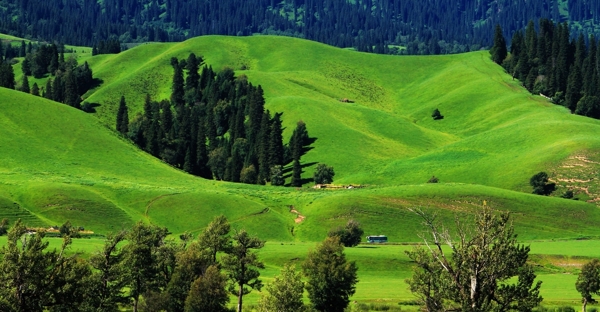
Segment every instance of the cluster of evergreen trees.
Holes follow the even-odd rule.
[[[534,94],[542,94],[552,98],[553,102],[568,107],[573,113],[595,118],[600,118],[600,73],[598,69],[600,65],[600,51],[597,40],[593,34],[588,39],[581,33],[577,39],[571,39],[568,23],[555,23],[547,19],[540,19],[538,27],[538,31],[533,21],[529,22],[525,32],[518,31],[513,34],[510,55],[506,55],[506,47],[500,31],[496,31],[495,44],[491,51],[494,61],[503,65],[508,72],[523,82],[524,87]]]
[[[593,32],[600,12],[599,4],[589,0],[566,0],[566,7],[561,0],[533,1],[509,0],[434,0],[430,1],[412,0],[403,1],[383,0],[368,1],[326,0],[227,0],[223,1],[205,0],[65,0],[61,1],[23,0],[0,0],[3,13],[0,19],[0,32],[36,39],[55,40],[72,44],[91,46],[98,42],[115,36],[122,42],[179,41],[195,36],[212,34],[231,35],[276,34],[300,37],[342,47],[354,47],[359,50],[381,53],[433,54],[463,52],[489,46],[493,27],[498,22],[507,35],[524,28],[526,21],[533,19],[550,18],[555,21],[569,20],[580,25],[578,30]],[[401,45],[407,49],[389,48],[389,45]]]
[[[221,180],[254,184],[263,184],[270,182],[274,185],[284,185],[284,165],[294,160],[293,185],[301,185],[301,168],[299,162],[309,140],[306,125],[300,121],[288,147],[283,144],[281,113],[272,114],[263,107],[265,103],[261,86],[256,87],[247,81],[245,76],[235,78],[233,70],[227,68],[217,74],[211,67],[204,66],[199,70],[204,60],[192,53],[186,60],[171,59],[174,72],[171,99],[158,102],[146,97],[143,113],[136,116],[128,124],[128,109],[122,97],[116,120],[116,129],[133,140],[140,148],[172,165],[195,175]]]
[[[64,54],[64,50],[59,51],[55,44],[49,45],[42,45],[33,49],[31,44],[26,48],[24,41],[20,48],[24,53],[25,57],[21,64],[23,75],[22,81],[18,85],[14,80],[14,71],[12,65],[12,60],[6,60],[0,63],[0,86],[5,88],[16,89],[21,91],[69,105],[76,108],[81,108],[81,96],[91,88],[94,82],[93,73],[87,62],[82,65],[78,65],[76,60],[72,58],[65,59]],[[37,78],[46,77],[49,73],[51,76],[47,81],[44,87],[38,86],[36,82],[31,87],[28,77],[33,76]]]
[[[27,54],[22,63],[23,79],[20,86],[21,91],[38,95],[57,102],[63,103],[76,108],[81,108],[81,96],[91,88],[94,82],[93,73],[87,62],[82,65],[78,65],[76,60],[72,57],[65,60],[64,51],[59,51],[56,45],[42,45],[35,51]],[[46,81],[46,86],[40,88],[35,82],[31,90],[29,87],[28,76],[32,75],[37,78],[43,77],[49,74],[52,76]]]
[[[106,40],[101,40],[96,44],[93,45],[92,51],[92,55],[105,54],[116,54],[120,53],[122,49],[120,41],[116,38],[113,37],[105,41]]]

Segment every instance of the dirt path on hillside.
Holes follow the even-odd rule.
[[[172,194],[165,194],[154,198],[150,201],[148,203],[146,206],[145,213],[145,217],[148,217],[148,214],[151,207],[155,202],[163,198],[168,196],[172,196],[180,194],[181,193],[174,193]]]
[[[295,223],[300,223],[305,220],[306,217],[302,215],[297,211],[293,205],[290,206],[290,211],[291,213],[295,213],[297,216],[296,220],[295,218]]]

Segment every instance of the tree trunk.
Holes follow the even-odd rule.
[[[238,303],[237,312],[242,312],[243,289],[243,285],[239,285],[238,299]]]
[[[583,298],[582,311],[582,312],[586,312],[587,299],[585,298]]]
[[[133,312],[138,312],[138,303],[139,299],[136,295],[136,297],[134,297],[134,301]]]

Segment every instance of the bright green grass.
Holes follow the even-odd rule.
[[[479,184],[518,190],[529,190],[528,179],[537,172],[547,170],[571,154],[600,148],[600,141],[595,134],[600,130],[598,121],[573,115],[539,97],[532,97],[490,60],[487,51],[448,56],[387,56],[353,52],[299,39],[263,36],[239,38],[233,37],[207,36],[182,42],[142,45],[117,55],[96,57],[88,59],[96,76],[105,81],[101,87],[88,93],[88,101],[101,104],[96,115],[112,128],[119,98],[124,94],[133,112],[141,112],[144,94],[149,93],[156,99],[169,98],[172,70],[168,62],[171,57],[186,58],[190,51],[203,56],[207,63],[217,69],[228,66],[247,76],[253,84],[262,84],[267,101],[267,108],[273,111],[283,111],[286,136],[290,135],[296,121],[301,119],[306,122],[310,135],[317,138],[313,149],[302,160],[306,163],[322,162],[335,166],[337,183],[400,184],[417,184],[425,182],[434,174],[443,181]],[[434,108],[439,108],[445,118],[434,122],[430,115]],[[339,98],[349,98],[356,103],[340,103]],[[304,176],[311,176],[313,167],[307,167]]]
[[[482,186],[463,184],[428,184],[400,186],[372,186],[362,189],[333,191],[327,190],[297,190],[289,188],[265,187],[209,181],[187,175],[143,153],[111,131],[107,129],[93,116],[60,104],[29,96],[19,92],[1,89],[0,96],[7,100],[1,103],[0,128],[0,195],[8,203],[0,207],[12,222],[20,215],[27,216],[32,224],[59,225],[68,220],[95,232],[104,233],[125,228],[140,219],[168,227],[173,233],[198,232],[217,214],[224,213],[236,228],[245,228],[265,239],[280,241],[320,241],[331,227],[342,225],[350,218],[359,219],[368,234],[386,234],[395,242],[418,241],[418,219],[406,209],[417,206],[437,212],[443,221],[451,223],[455,212],[468,214],[482,207],[484,199],[494,208],[513,212],[518,232],[524,240],[590,237],[597,237],[598,233],[594,225],[600,218],[600,210],[595,206],[577,201],[549,198]],[[307,218],[300,225],[293,222],[295,215],[289,212],[291,205]]]

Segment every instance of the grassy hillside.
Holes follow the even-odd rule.
[[[0,89],[0,97],[6,100],[0,104],[0,176],[0,216],[14,220],[20,216],[32,225],[59,225],[67,220],[96,232],[104,233],[126,227],[140,219],[168,227],[173,233],[198,232],[217,214],[225,214],[236,228],[245,228],[270,241],[320,241],[331,227],[342,225],[352,217],[362,222],[367,233],[388,235],[395,242],[419,241],[419,220],[405,208],[418,206],[434,211],[449,223],[456,212],[467,214],[480,208],[484,200],[497,209],[513,211],[518,232],[523,240],[561,238],[596,237],[597,232],[593,224],[600,219],[600,210],[593,205],[582,202],[543,197],[489,187],[463,184],[424,184],[412,186],[372,186],[362,189],[336,191],[253,186],[204,180],[187,175],[141,152],[100,123],[95,117],[69,107],[10,90]],[[296,215],[290,212],[292,206],[307,218],[301,223],[295,224]]]
[[[113,126],[119,97],[124,94],[134,112],[140,112],[144,94],[149,93],[156,99],[169,98],[172,70],[168,62],[171,57],[186,58],[190,51],[203,56],[207,64],[217,69],[228,66],[264,87],[268,110],[283,111],[286,134],[290,135],[296,121],[305,120],[311,136],[316,137],[315,148],[302,159],[305,164],[323,162],[335,167],[337,182],[387,185],[424,183],[434,174],[443,181],[486,185],[529,192],[528,178],[541,170],[550,171],[570,155],[597,150],[600,142],[595,134],[600,130],[598,121],[570,114],[564,109],[550,104],[541,97],[532,97],[490,60],[486,51],[451,56],[401,57],[358,53],[298,39],[266,36],[244,38],[210,36],[197,38],[181,43],[143,45],[117,55],[93,57],[89,61],[97,77],[103,80],[103,85],[88,93],[88,101],[101,104],[96,115],[109,126]],[[431,113],[437,107],[446,118],[436,121],[431,118]],[[304,176],[311,176],[314,167],[307,167]],[[355,103],[341,103],[340,98],[352,99]]]

